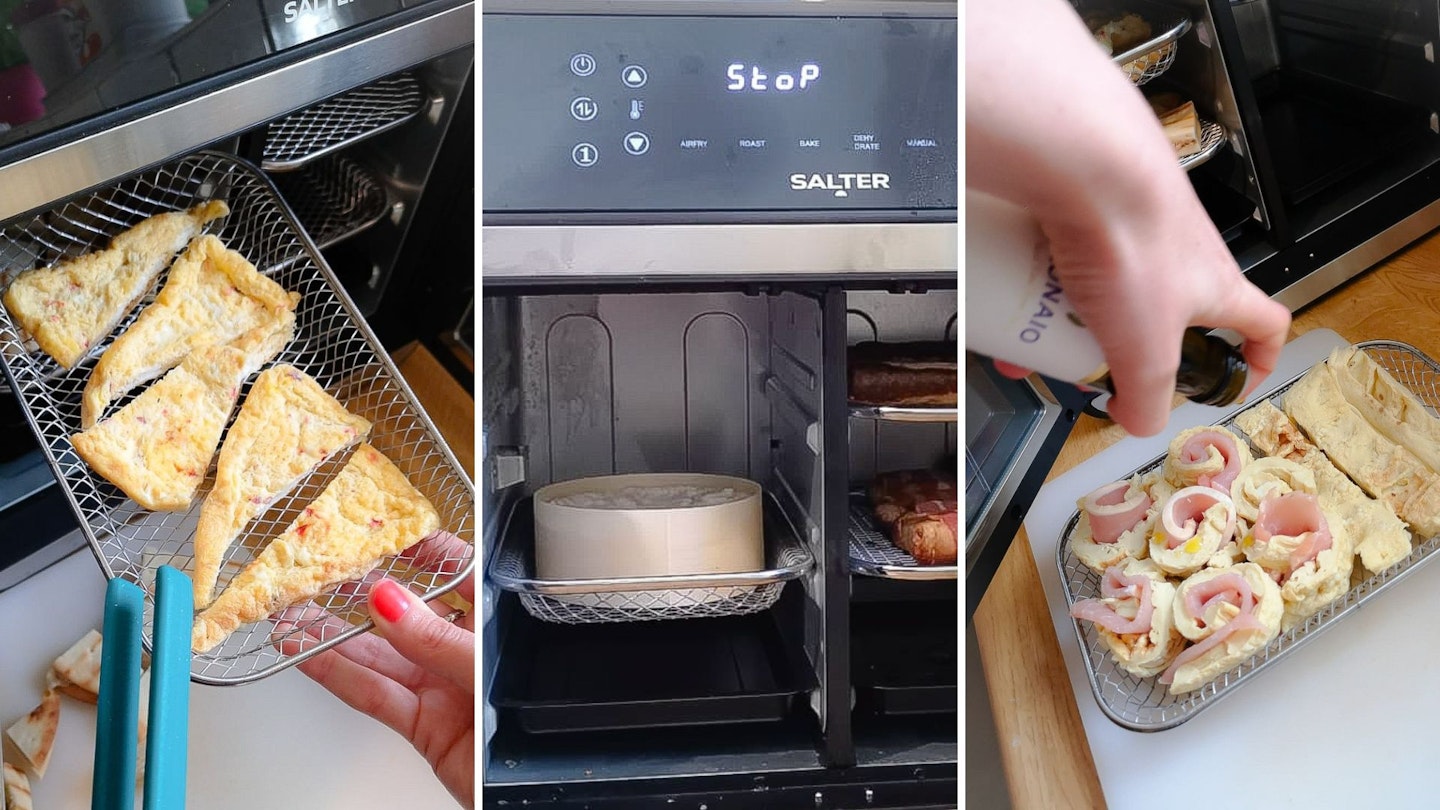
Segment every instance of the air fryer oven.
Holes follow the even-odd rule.
[[[227,151],[264,169],[389,348],[421,340],[472,389],[467,353],[446,337],[461,324],[474,291],[469,265],[438,260],[433,233],[472,228],[469,210],[453,201],[469,197],[473,136],[473,3],[448,0],[367,0],[343,4],[212,0],[134,2],[71,0],[63,3],[0,3],[0,195],[0,228],[39,209],[204,148]],[[11,392],[0,389],[0,523],[17,542],[0,544],[0,591],[83,546],[76,523]],[[34,261],[21,239],[0,244],[0,288]],[[413,317],[416,299],[427,300],[431,317],[423,323]]]
[[[847,396],[847,347],[863,340],[954,340],[956,315],[956,31],[954,3],[802,3],[608,3],[600,15],[585,3],[487,4],[482,24],[486,59],[482,257],[482,509],[487,575],[482,592],[482,781],[485,806],[664,807],[947,807],[957,798],[957,591],[954,565],[919,581],[886,576],[886,564],[856,556],[870,519],[856,499],[877,471],[957,465],[955,409],[937,422],[883,422],[853,413]],[[584,476],[636,472],[705,472],[749,477],[766,490],[766,586],[651,594],[556,591],[530,576],[533,495],[542,485]]]

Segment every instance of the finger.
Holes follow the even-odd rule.
[[[408,689],[377,672],[359,665],[340,654],[336,648],[319,654],[298,664],[297,668],[355,710],[375,718],[408,739],[413,737],[420,699]]]
[[[452,576],[464,569],[474,554],[474,546],[455,535],[442,530],[433,534],[401,553],[401,557],[406,559],[417,569],[445,576]],[[474,603],[474,577],[468,576],[454,588],[456,593],[469,602]]]
[[[993,361],[995,368],[1001,375],[1010,379],[1023,379],[1029,376],[1032,372],[1030,369],[997,359]]]
[[[1242,352],[1250,368],[1245,394],[1253,391],[1275,368],[1289,332],[1292,318],[1288,308],[1273,300],[1248,281],[1241,285],[1236,285],[1230,300],[1220,313],[1215,326],[1232,328],[1244,338]]]
[[[418,597],[395,581],[387,578],[376,584],[370,591],[369,604],[372,617],[381,633],[398,653],[427,671],[437,674],[472,693],[474,689],[474,634],[445,620],[424,605]]]
[[[425,677],[425,671],[399,654],[381,637],[369,632],[353,636],[332,649],[355,663],[379,673],[412,691],[419,688]],[[293,648],[291,655],[297,654],[302,643],[310,646],[353,629],[352,625],[311,604],[304,607],[287,609],[276,626],[277,632],[284,625],[293,623],[300,631],[289,635],[281,642],[282,653]],[[310,642],[303,642],[301,636],[308,637]]]
[[[1182,336],[1184,327],[1179,321],[1157,318],[1148,331],[1152,339],[1138,343],[1132,342],[1122,348],[1112,349],[1102,345],[1105,356],[1113,359],[1110,370],[1113,395],[1107,407],[1108,414],[1129,433],[1136,436],[1150,436],[1159,433],[1166,426],[1173,405]]]

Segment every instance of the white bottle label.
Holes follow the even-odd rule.
[[[1092,380],[1105,371],[1104,358],[1095,339],[1076,314],[1054,272],[1047,241],[1037,222],[1023,209],[991,196],[966,190],[966,349],[1029,368],[1062,381],[1081,382]]]

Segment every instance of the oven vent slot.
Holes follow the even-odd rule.
[[[420,113],[426,105],[426,96],[420,83],[412,73],[402,73],[345,93],[274,122],[267,128],[261,166],[268,172],[293,171],[314,160],[405,123]]]

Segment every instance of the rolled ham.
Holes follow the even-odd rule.
[[[1199,485],[1214,488],[1229,494],[1231,485],[1244,465],[1254,460],[1248,448],[1237,436],[1222,427],[1201,427],[1183,431],[1172,440],[1165,464],[1165,476],[1177,488]]]
[[[1189,663],[1198,659],[1237,633],[1244,631],[1266,631],[1266,627],[1253,615],[1253,601],[1248,610],[1243,608],[1241,612],[1212,634],[1182,651],[1159,678],[1160,683],[1166,685],[1172,684],[1177,670]]]
[[[1133,487],[1130,481],[1124,480],[1105,485],[1089,494],[1080,503],[1088,518],[1093,541],[1102,544],[1114,544],[1123,533],[1131,529],[1144,520],[1152,504],[1150,497],[1140,487]]]
[[[1236,518],[1234,503],[1226,493],[1208,486],[1201,485],[1188,487],[1177,491],[1163,506],[1160,513],[1161,525],[1165,535],[1165,548],[1173,550],[1195,536],[1198,529],[1204,521],[1207,512],[1218,504],[1223,506],[1226,512],[1226,521],[1219,544],[1223,544],[1233,537]]]
[[[1253,529],[1255,543],[1268,544],[1273,537],[1280,536],[1299,540],[1288,555],[1289,574],[1317,557],[1319,553],[1332,547],[1333,540],[1327,520],[1321,511],[1317,496],[1300,492],[1293,492],[1282,495],[1267,497],[1260,504],[1258,519]]]
[[[1149,633],[1151,627],[1154,608],[1152,596],[1152,580],[1143,574],[1127,575],[1120,564],[1107,569],[1102,579],[1101,588],[1102,599],[1081,600],[1072,605],[1070,613],[1074,618],[1088,620],[1103,628],[1119,634]],[[1126,618],[1115,609],[1114,602],[1121,600],[1136,600],[1137,606],[1134,618]]]

